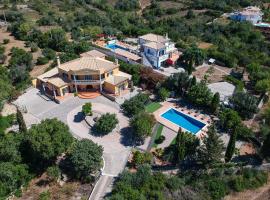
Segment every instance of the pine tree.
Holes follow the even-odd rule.
[[[261,148],[261,153],[263,158],[270,158],[270,134],[268,134],[265,139]]]
[[[196,85],[197,81],[195,76],[193,76],[191,80],[191,82],[190,86],[192,86]]]
[[[199,145],[199,141],[195,136],[188,132],[182,132],[180,128],[179,130],[176,138],[175,147],[175,151],[174,149],[175,156],[175,160],[174,162],[179,164],[182,161],[188,156],[192,156],[196,151],[196,149]]]
[[[200,161],[201,159],[202,164],[206,166],[207,167],[213,165],[213,164],[221,162],[223,156],[222,156],[224,145],[222,141],[218,135],[214,126],[210,126],[207,133],[207,137],[204,138],[201,147],[198,152],[199,156]]]
[[[17,107],[16,119],[17,117],[17,122],[19,126],[19,131],[22,132],[26,132],[27,130],[27,128],[24,120],[23,115],[19,109]]]
[[[225,161],[228,162],[229,162],[234,154],[235,150],[235,145],[237,136],[237,132],[236,130],[238,129],[234,129],[232,133],[231,134],[229,142],[226,150],[225,157]]]
[[[185,156],[185,146],[184,135],[181,131],[181,128],[178,132],[176,139],[176,163],[179,163],[184,160]]]
[[[212,99],[210,106],[211,111],[214,113],[217,111],[220,101],[220,95],[217,91],[217,93],[215,93]]]

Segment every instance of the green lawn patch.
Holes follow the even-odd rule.
[[[170,145],[174,145],[176,142],[176,136],[172,141]]]
[[[159,126],[157,130],[156,136],[155,137],[155,141],[162,135],[163,127],[163,125],[159,125]],[[156,148],[158,144],[157,145],[154,141],[153,147],[155,147]]]
[[[149,104],[145,107],[146,111],[147,112],[152,113],[159,109],[159,108],[163,106],[157,102],[153,102]]]

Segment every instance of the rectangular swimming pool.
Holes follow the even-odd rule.
[[[118,49],[127,50],[127,49],[114,43],[110,44],[107,44],[106,47],[111,49],[114,50],[118,48]]]
[[[170,109],[160,116],[171,122],[194,134],[198,133],[206,124],[203,123],[187,115],[172,108]]]

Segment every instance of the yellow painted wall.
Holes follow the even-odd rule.
[[[116,90],[116,87],[113,85],[109,83],[105,82],[103,86],[103,89],[114,94],[115,94]]]
[[[32,82],[33,87],[36,87],[34,88],[38,87],[38,85],[39,83],[37,79],[33,79]]]
[[[117,74],[119,72],[119,68],[115,68],[113,71],[113,74]]]

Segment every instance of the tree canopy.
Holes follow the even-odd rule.
[[[208,167],[218,163],[222,162],[223,154],[222,156],[224,145],[222,141],[218,135],[214,126],[210,126],[208,129],[207,135],[208,136],[203,139],[203,142],[198,152],[199,153],[198,158],[202,163],[204,166]]]
[[[145,112],[142,112],[136,115],[131,119],[130,124],[134,131],[134,138],[140,141],[144,140],[145,138],[146,137],[151,135],[153,126],[154,126],[155,120],[153,116],[153,115],[150,114]]]
[[[187,96],[188,99],[193,103],[198,106],[207,107],[210,105],[213,97],[213,95],[211,91],[204,82],[201,82],[197,84],[192,86],[191,87],[188,91]]]
[[[118,120],[116,116],[116,114],[113,114],[108,113],[104,114],[99,118],[95,124],[95,126],[94,126],[97,131],[102,134],[106,134],[110,132],[115,128],[119,121]]]
[[[81,180],[87,180],[87,179],[90,175],[90,173],[94,173],[102,167],[102,155],[103,151],[102,147],[96,144],[92,141],[87,139],[82,139],[84,140],[78,141],[74,144],[69,152],[68,151],[67,159],[70,164],[71,175],[74,175],[74,178]]]
[[[24,147],[25,155],[27,155],[26,160],[36,166],[43,168],[47,163],[55,160],[57,156],[63,153],[70,147],[73,142],[73,138],[70,132],[68,126],[56,119],[47,119],[38,124],[33,126],[26,132],[24,140]]]
[[[252,95],[249,94],[244,92],[237,92],[239,93],[235,93],[230,100],[230,101],[233,105],[234,108],[240,115],[242,117],[245,119],[248,118],[248,119],[252,117],[258,110],[257,103],[258,105],[258,99]]]

